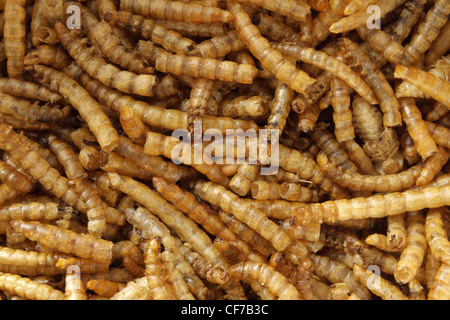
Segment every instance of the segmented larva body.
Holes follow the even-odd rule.
[[[343,18],[338,21],[333,23],[330,27],[329,31],[333,33],[340,33],[358,28],[358,27],[367,23],[371,18],[372,12],[360,11],[352,14]],[[380,9],[379,16],[381,18],[387,14],[406,1],[407,0],[382,0],[377,3],[377,5]]]
[[[199,202],[198,201],[193,194],[180,188],[176,184],[171,184],[164,180],[156,177],[153,177],[153,184],[160,194],[161,193],[164,197],[164,198],[171,202],[180,210],[186,213],[195,221],[201,225],[209,233],[233,243],[247,256],[255,257],[256,255],[252,252],[253,250],[246,242],[241,240],[237,235],[226,226],[217,215],[213,213],[207,205]]]
[[[245,261],[245,262],[239,263],[229,267],[227,271],[233,276],[242,280],[242,281],[249,282],[252,280],[256,280],[260,283],[267,287],[274,296],[278,297],[279,300],[300,300],[301,296],[295,287],[291,284],[287,278],[267,264],[260,262]]]
[[[167,300],[174,299],[175,297],[172,286],[166,281],[167,277],[167,271],[162,260],[161,255],[161,251],[160,240],[157,238],[148,241],[147,246],[145,253],[145,276],[147,277],[147,281],[153,300]]]
[[[63,300],[64,296],[63,292],[60,291],[53,288],[49,285],[43,284],[15,274],[5,273],[0,273],[0,289],[4,291],[26,299],[35,300]]]
[[[157,56],[155,66],[158,71],[170,73],[177,75],[185,75],[193,77],[214,80],[218,80],[228,82],[234,82],[246,84],[251,84],[258,73],[257,69],[253,66],[245,64],[240,64],[230,61],[221,61],[216,59],[188,56],[173,54],[166,54]]]
[[[106,116],[98,103],[89,95],[87,91],[80,86],[77,82],[71,79],[64,74],[51,68],[40,65],[31,65],[26,68],[30,72],[37,78],[44,82],[49,82],[57,86],[57,88],[60,94],[68,98],[72,106],[78,110],[83,119],[85,119],[90,129],[97,138],[100,145],[105,151],[111,151],[118,145],[118,133],[112,125],[110,119]]]
[[[324,152],[320,152],[317,157],[317,161],[320,166],[322,171],[332,180],[340,185],[353,190],[360,190],[376,192],[395,192],[405,190],[415,185],[417,179],[420,175],[424,167],[424,164],[419,164],[397,174],[385,175],[361,175],[356,172],[351,172],[340,167],[331,161]]]
[[[428,210],[425,221],[425,229],[426,239],[432,254],[441,260],[447,263],[450,261],[450,243],[445,228],[442,213],[443,215],[443,210],[439,208]]]
[[[280,1],[256,0],[244,1],[239,0],[244,3],[249,3],[255,5],[260,6],[270,11],[276,12],[282,15],[290,17],[297,21],[305,21],[307,17],[311,14],[310,5],[306,2],[299,2],[294,0]]]
[[[449,151],[439,146],[437,152],[426,160],[425,165],[421,172],[420,176],[417,179],[416,184],[418,187],[422,187],[426,185],[433,180],[435,176],[442,168],[447,162],[449,158]]]
[[[46,65],[51,66],[59,70],[63,70],[70,65],[73,60],[67,52],[62,48],[50,45],[40,45],[34,49],[27,54],[24,58],[24,65],[42,64]]]
[[[448,289],[450,285],[449,281],[450,277],[450,265],[447,263],[442,263],[437,271],[432,284],[428,293],[428,300],[446,300],[450,299],[450,292]]]
[[[212,164],[204,163],[202,158],[200,163],[197,164],[195,154],[197,152],[196,147],[183,142],[178,139],[154,132],[148,132],[143,150],[145,153],[153,156],[158,155],[162,155],[170,159],[175,160],[192,167],[198,171],[204,174],[212,181],[224,185],[228,184],[229,180],[223,173],[219,166]],[[180,143],[183,148],[179,149]],[[184,153],[187,147],[187,152],[185,155]],[[179,151],[175,153],[174,149]]]
[[[48,101],[52,103],[60,102],[63,98],[58,94],[52,91],[46,87],[35,83],[14,78],[0,78],[0,88],[1,92],[15,96],[19,97],[23,97],[31,99],[44,101]]]
[[[58,275],[63,273],[62,271],[55,267],[55,265],[61,255],[52,253],[41,253],[17,249],[13,249],[6,247],[0,247],[0,269],[4,272],[16,273],[25,276],[48,275]]]
[[[395,74],[393,75],[397,78],[400,78],[413,85],[436,100],[450,107],[450,86],[449,82],[442,79],[436,76],[429,72],[418,69],[414,67],[408,67],[401,65],[397,65],[395,69]]]
[[[109,300],[151,300],[151,293],[147,282],[147,278],[144,276],[140,278],[134,278],[134,280],[127,282],[126,286],[112,296]]]
[[[79,162],[78,157],[74,149],[70,145],[53,134],[49,134],[48,138],[48,142],[51,150],[55,153],[58,158],[60,162],[64,167],[66,174],[69,179],[87,178],[87,174],[84,169]]]
[[[34,181],[14,167],[0,160],[0,180],[15,190],[20,193],[25,194],[31,191],[34,187]]]
[[[427,245],[424,225],[425,223],[425,216],[420,212],[415,211],[406,213],[406,223],[407,231],[406,246],[402,252],[398,262],[394,271],[394,278],[400,283],[408,283],[415,277],[425,257]]]
[[[357,12],[363,11],[364,10],[369,6],[377,2],[377,0],[353,0],[346,4],[344,11],[344,14],[347,16]]]
[[[32,221],[12,220],[11,224],[14,229],[23,233],[29,239],[43,244],[47,246],[52,247],[64,253],[72,253],[82,258],[90,258],[96,261],[108,264],[111,262],[113,242],[106,240],[97,238],[87,234],[78,234],[75,232],[69,230],[61,229],[55,226]]]
[[[345,83],[351,87],[370,103],[377,105],[378,101],[372,89],[348,66],[344,63],[324,52],[318,51],[312,48],[307,48],[297,45],[286,43],[272,43],[272,47],[278,50],[284,54],[292,57],[297,60],[312,64],[325,70],[337,77],[345,81]]]
[[[24,63],[25,49],[25,42],[26,28],[25,24],[26,14],[25,10],[26,2],[25,0],[12,0],[6,2],[4,14],[5,23],[4,26],[4,38],[5,52],[7,60],[7,72],[10,78],[22,78],[22,74]]]
[[[108,63],[101,57],[93,53],[86,45],[86,41],[76,35],[73,30],[69,30],[61,23],[56,23],[55,28],[63,46],[76,61],[79,66],[91,76],[97,79],[104,84],[120,90],[124,92],[146,96],[154,96],[154,86],[156,82],[156,76],[144,74],[137,75],[134,73],[120,69],[113,65]]]
[[[127,136],[135,143],[142,146],[144,145],[147,133],[149,129],[141,120],[136,114],[133,109],[129,108],[128,106],[124,106],[120,113],[120,118],[119,118],[122,128]]]
[[[99,82],[90,78],[86,73],[85,75],[81,76],[80,80],[83,85],[91,94],[109,107],[120,112],[125,105],[133,109],[137,115],[141,118],[144,123],[157,128],[164,128],[169,130],[186,129],[188,125],[186,112],[154,106],[148,104],[142,101],[136,100],[131,97],[103,85]],[[203,132],[211,128],[217,129],[224,133],[229,129],[241,129],[245,131],[249,129],[257,129],[257,126],[253,120],[234,119],[223,117],[216,117],[204,115],[203,119],[202,128]]]
[[[150,40],[157,45],[161,45],[165,49],[170,52],[187,55],[196,45],[194,41],[190,39],[182,37],[179,33],[157,23],[155,20],[143,17],[139,15],[134,15],[130,12],[124,11],[117,11],[117,19],[115,22],[116,26],[133,32],[141,35],[145,39]]]
[[[157,0],[144,1],[140,0],[125,0],[120,3],[120,10],[131,11],[146,16],[152,16],[160,19],[178,21],[197,23],[217,23],[222,22],[227,23],[233,21],[233,16],[228,12],[215,7],[205,6],[198,4],[179,1]]]
[[[405,48],[418,61],[424,53],[430,48],[433,42],[438,36],[441,30],[448,21],[448,16],[450,13],[450,4],[445,0],[437,0],[431,8],[427,13],[425,20],[421,23],[418,29],[416,34],[414,34],[410,42]]]
[[[372,174],[370,175],[378,174],[374,168],[373,163],[371,159],[365,152],[363,148],[354,140],[349,140],[344,142],[345,148],[349,157],[349,159],[353,161],[358,168],[360,174]]]
[[[215,23],[211,24],[203,23],[191,23],[180,21],[174,21],[168,20],[156,19],[156,23],[163,26],[184,36],[189,37],[198,37],[209,38],[225,34],[228,30],[227,25],[223,23]]]
[[[250,18],[242,9],[241,5],[235,1],[230,1],[228,4],[228,8],[235,18],[234,23],[236,29],[241,39],[254,56],[258,59],[265,68],[272,72],[275,77],[288,85],[294,90],[301,93],[304,92],[307,86],[315,82],[305,73],[296,68],[292,63],[285,59],[280,52],[272,48],[270,44],[260,33],[256,26],[253,25]]]
[[[65,281],[65,285],[64,300],[88,300],[85,287],[81,279],[81,273],[74,268],[66,271]]]
[[[290,241],[289,237],[283,233],[275,223],[270,220],[260,211],[240,201],[238,196],[219,185],[211,182],[203,181],[197,181],[193,187],[193,193],[211,204],[220,206],[222,210],[232,213],[237,219],[249,225],[254,230],[261,234],[266,239],[270,241],[275,248],[282,251],[289,245]]]
[[[124,158],[130,158],[146,171],[148,173],[154,176],[158,176],[168,180],[169,181],[174,182],[194,177],[197,175],[197,171],[191,167],[176,165],[174,163],[166,161],[157,156],[151,156],[145,153],[142,147],[133,143],[125,137],[121,136],[119,139],[119,144],[115,151]]]
[[[313,140],[326,156],[330,158],[334,162],[336,166],[342,167],[342,171],[343,170],[351,172],[356,173],[358,170],[357,166],[350,160],[344,148],[343,149],[331,132],[326,129],[325,125],[319,124],[321,125],[317,125],[310,135]]]
[[[450,48],[450,44],[446,41],[450,36],[450,22],[447,21],[445,25],[441,30],[437,38],[434,40],[429,49],[426,53],[425,60],[425,65],[429,67],[435,64],[435,62],[439,60]]]
[[[214,81],[207,79],[199,78],[194,80],[190,94],[188,110],[187,111],[188,129],[191,134],[194,132],[194,122],[198,121],[202,121],[204,115],[208,104],[210,99],[212,95],[212,91],[214,87]]]
[[[0,209],[0,221],[19,220],[27,219],[28,220],[38,220],[42,219],[49,220],[54,220],[59,216],[57,203],[51,202],[28,202],[26,203],[14,203],[2,206]]]
[[[83,258],[71,257],[66,258],[59,258],[55,266],[57,268],[65,272],[69,267],[78,267],[80,272],[83,274],[93,274],[98,273],[105,272],[109,269],[109,264],[98,262],[91,259]]]
[[[435,123],[429,121],[425,121],[426,124],[431,134],[437,145],[438,145],[445,148],[450,148],[450,129]]]
[[[327,279],[332,283],[340,283],[344,282],[348,284],[350,289],[358,295],[362,299],[370,299],[371,295],[370,291],[362,284],[359,281],[353,273],[351,268],[346,266],[345,264],[327,257],[315,254],[311,254],[310,258],[313,264],[314,274]]]
[[[253,24],[255,24],[261,33],[261,34],[266,36],[275,41],[280,42],[285,42],[304,43],[300,34],[295,32],[294,30],[282,22],[278,20],[267,14],[261,13],[257,13],[252,19]]]
[[[81,6],[82,21],[84,30],[88,33],[88,38],[92,45],[98,46],[100,50],[109,60],[122,68],[138,74],[152,73],[153,68],[148,68],[144,59],[136,53],[130,51],[121,43],[120,38],[114,34],[110,25],[104,21],[99,22],[95,16],[90,10],[83,6]]]
[[[93,291],[99,295],[106,298],[110,298],[125,287],[125,284],[117,282],[107,280],[99,279],[92,279],[87,282],[87,289],[88,289]]]
[[[409,134],[413,140],[418,152],[423,159],[427,159],[438,151],[436,143],[432,137],[424,121],[421,113],[415,102],[415,98],[403,98],[399,99],[401,107],[402,117],[407,127]]]
[[[282,132],[286,126],[287,118],[291,109],[291,105],[293,98],[294,91],[285,84],[280,82],[275,91],[274,98],[269,106],[270,114],[267,120],[267,125],[266,129],[269,131],[273,129]]]
[[[380,297],[384,300],[409,300],[407,296],[405,296],[401,290],[391,283],[383,278],[382,276],[374,274],[373,272],[367,270],[359,265],[355,264],[353,267],[353,271],[354,275],[376,295]]]
[[[331,92],[332,90],[331,102],[333,109],[333,119],[335,126],[334,130],[336,139],[338,142],[342,142],[352,140],[355,138],[355,131],[353,125],[352,118],[352,114],[350,108],[351,103],[350,94],[350,89],[346,83],[342,80],[334,76],[331,81]]]
[[[413,189],[402,192],[395,192],[383,195],[379,194],[365,198],[357,198],[328,201],[322,203],[308,204],[298,208],[296,212],[293,212],[290,218],[294,225],[298,224],[303,225],[314,222],[326,222],[343,221],[352,219],[377,218],[400,214],[405,212],[421,210],[425,208],[433,208],[445,206],[450,201],[446,198],[450,191],[450,187],[445,186],[443,187],[438,187],[419,189]],[[395,206],[390,205],[395,202]]]
[[[257,177],[259,173],[260,169],[258,165],[250,164],[242,164],[239,168],[237,173],[231,178],[229,185],[232,190],[237,194],[241,196],[246,196],[251,189],[251,186]]]
[[[400,64],[409,66],[415,64],[415,60],[413,56],[399,43],[395,42],[390,35],[382,30],[378,29],[370,29],[363,25],[357,29],[358,33],[365,41],[369,43],[372,48],[383,55],[385,59],[394,64]]]

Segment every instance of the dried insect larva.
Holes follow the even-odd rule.
[[[168,130],[187,129],[187,116],[186,112],[154,106],[148,104],[142,101],[133,99],[132,97],[122,94],[103,85],[97,81],[92,79],[86,74],[81,77],[81,82],[92,95],[113,109],[119,111],[126,105],[133,109],[137,115],[141,118],[144,123],[152,127],[168,129]],[[257,126],[253,120],[233,119],[225,117],[215,117],[206,115],[203,117],[202,130],[205,131],[211,128],[217,129],[221,132],[225,133],[227,129],[237,129],[241,128],[242,130],[257,129]],[[141,43],[143,48],[147,48],[150,43]]]
[[[295,287],[291,284],[287,278],[267,264],[259,262],[246,261],[241,263],[236,264],[228,268],[227,271],[233,276],[247,282],[255,280],[267,287],[273,295],[275,295],[280,300],[300,300],[301,296]]]
[[[433,180],[435,176],[442,168],[447,162],[449,158],[449,154],[447,150],[439,146],[437,152],[426,160],[425,165],[416,181],[416,185],[420,187],[424,186]]]
[[[443,103],[439,102],[435,102],[435,103],[432,108],[425,116],[425,120],[433,122],[437,121],[442,117],[446,115],[446,114],[449,110]]]
[[[364,24],[371,19],[371,12],[361,11],[347,16],[334,23],[330,26],[329,31],[333,33],[341,33],[347,31],[355,29]],[[377,2],[377,6],[380,8],[379,17],[382,18],[387,14],[406,1],[407,0],[394,0],[396,1],[388,0],[382,0]]]
[[[307,74],[299,70],[290,62],[283,57],[281,53],[271,47],[270,43],[263,37],[261,35],[258,29],[253,25],[249,16],[242,10],[242,6],[237,1],[228,2],[228,8],[235,18],[234,23],[236,29],[241,39],[254,56],[260,61],[263,66],[273,73],[276,78],[285,83],[294,90],[301,93],[305,91],[306,87],[314,82]]]
[[[382,54],[386,60],[394,64],[400,64],[408,66],[415,64],[415,60],[413,56],[399,43],[393,40],[391,36],[387,33],[382,30],[378,29],[370,29],[364,25],[357,28],[358,34],[377,52]]]
[[[322,124],[317,125],[311,133],[310,135],[313,140],[326,156],[332,160],[335,165],[341,167],[343,170],[355,173],[359,170],[354,163],[350,160],[344,148],[338,143],[333,135],[326,129],[326,125]]]
[[[157,56],[155,64],[156,69],[161,72],[166,72],[177,75],[185,75],[193,77],[213,80],[217,80],[229,82],[234,82],[246,84],[251,84],[256,76],[258,72],[256,68],[250,65],[244,64],[239,64],[229,61],[221,61],[216,59],[196,57],[191,57],[175,54],[166,54]]]
[[[220,206],[222,210],[232,213],[237,219],[247,224],[251,228],[261,234],[265,239],[269,240],[276,249],[282,251],[289,245],[290,240],[279,228],[276,224],[269,219],[260,211],[248,205],[241,201],[238,196],[219,185],[211,182],[201,181],[197,181],[193,186],[193,193],[211,204]]]
[[[81,274],[75,270],[71,269],[71,270],[67,269],[65,277],[65,285],[64,300],[88,300],[87,293],[86,295],[86,290],[81,280]]]
[[[374,104],[378,103],[373,91],[361,78],[361,77],[351,70],[351,68],[344,63],[322,51],[318,51],[312,48],[306,48],[298,45],[286,43],[281,44],[279,43],[271,43],[272,46],[284,54],[290,56],[299,61],[312,64],[325,70],[331,74],[345,81],[345,83],[351,87],[370,103]]]
[[[100,19],[106,21],[111,24],[113,25],[115,21],[117,18],[117,8],[114,1],[112,0],[97,0],[97,4],[98,14]]]
[[[437,145],[446,148],[450,148],[450,143],[448,139],[450,138],[450,129],[435,123],[426,120],[426,124],[431,134]]]
[[[156,238],[148,241],[147,246],[145,253],[145,275],[147,278],[147,282],[150,289],[153,300],[161,300],[174,299],[175,297],[172,286],[166,281],[167,275],[167,271],[161,257],[160,239]]]
[[[448,300],[450,297],[450,293],[448,289],[449,285],[449,280],[448,282],[449,277],[450,267],[448,263],[442,263],[438,270],[436,274],[432,285],[428,293],[428,300]]]
[[[72,106],[78,110],[80,114],[86,121],[89,127],[96,137],[102,148],[106,151],[111,151],[117,146],[118,134],[112,125],[110,120],[104,113],[99,105],[79,84],[62,73],[50,68],[39,65],[33,65],[26,68],[34,76],[45,82],[48,81],[56,85],[60,94],[68,98]]]
[[[214,81],[209,79],[197,78],[193,82],[187,109],[188,129],[191,134],[193,133],[194,129],[194,123],[197,121],[202,121],[204,115],[213,91],[214,85]]]
[[[333,119],[335,126],[335,134],[337,142],[342,142],[352,140],[355,138],[355,133],[352,121],[352,114],[350,108],[351,103],[350,98],[350,89],[343,80],[338,78],[334,76],[331,81],[331,89],[332,93],[331,100],[331,104],[333,108]]]
[[[263,116],[267,114],[268,108],[267,99],[262,96],[249,96],[244,95],[236,98],[230,99],[224,99],[221,103],[219,107],[220,108],[219,115],[233,118],[246,117],[258,117]]]
[[[448,21],[448,16],[450,13],[450,7],[448,3],[444,0],[439,0],[434,2],[434,4],[427,13],[425,20],[421,22],[417,31],[413,36],[410,42],[404,48],[411,53],[414,57],[417,60],[421,59],[422,55],[430,48],[433,42],[438,36],[441,30]]]
[[[278,183],[274,182],[269,182],[261,180],[257,180],[259,181],[254,181],[251,186],[251,192],[252,198],[259,200],[276,200],[281,199],[280,192],[280,186]]]
[[[364,10],[369,6],[377,2],[377,0],[370,0],[366,1],[362,0],[353,0],[345,6],[345,9],[344,14],[347,15],[347,16]]]
[[[362,299],[371,299],[371,294],[367,287],[360,283],[357,277],[353,274],[352,269],[340,262],[329,258],[328,257],[315,254],[311,254],[309,258],[310,258],[313,264],[314,272],[317,276],[325,278],[332,283],[340,283],[344,282],[348,284],[349,288],[354,292]]]
[[[186,3],[181,1],[153,0],[147,2],[135,0],[124,0],[120,2],[120,10],[131,11],[144,16],[152,16],[156,18],[167,20],[182,21],[192,23],[217,23],[222,22],[227,23],[233,21],[233,16],[227,11],[214,7],[204,6],[193,3]]]
[[[285,182],[281,184],[279,192],[281,198],[289,201],[302,202],[306,203],[309,202],[317,202],[319,199],[319,195],[315,190],[303,187],[295,183]]]
[[[425,65],[429,67],[435,64],[449,49],[449,43],[444,39],[448,39],[450,35],[450,22],[447,22],[440,32],[436,39],[432,43],[429,49],[426,53],[425,60],[424,58]]]
[[[196,45],[194,41],[190,39],[182,37],[179,33],[159,24],[154,20],[137,15],[133,15],[132,13],[124,11],[117,11],[117,19],[114,23],[120,28],[131,31],[140,35],[145,39],[150,40],[156,45],[160,45],[165,49],[170,52],[181,54],[188,54]]]
[[[127,269],[135,278],[139,278],[145,275],[145,269],[138,264],[134,261],[128,256],[124,256],[122,262],[123,265],[125,269]]]
[[[267,120],[267,124],[266,129],[269,131],[273,129],[282,132],[286,126],[287,118],[291,109],[291,105],[293,98],[294,91],[285,84],[280,82],[275,91],[274,98],[269,105],[270,114]]]
[[[72,31],[68,30],[62,23],[56,23],[55,28],[63,46],[76,61],[82,69],[86,71],[90,75],[106,85],[116,88],[124,92],[146,96],[154,96],[154,86],[156,82],[156,76],[144,74],[137,75],[131,72],[122,70],[107,62],[101,57],[91,52],[84,41],[80,38]]]
[[[241,240],[236,234],[225,225],[217,215],[213,213],[209,207],[205,204],[198,202],[194,195],[184,190],[173,184],[170,184],[166,181],[160,178],[155,177],[153,180],[153,184],[160,194],[161,193],[164,197],[164,198],[171,202],[180,210],[186,213],[196,222],[203,226],[206,231],[211,234],[224,239],[232,243],[245,255],[250,258],[257,259],[257,256],[246,242]]]
[[[0,289],[4,291],[18,296],[26,299],[33,300],[63,300],[64,296],[63,292],[52,288],[51,286],[34,281],[26,277],[22,277],[18,275],[7,273],[0,273]]]
[[[407,127],[409,134],[413,140],[419,154],[421,155],[422,159],[427,159],[438,151],[437,146],[429,131],[427,126],[422,117],[422,115],[418,107],[416,106],[414,98],[402,98],[399,99],[401,107],[402,117]]]
[[[203,283],[189,264],[185,260],[174,238],[165,224],[164,224],[146,209],[142,207],[140,207],[134,211],[134,208],[125,212],[128,221],[134,226],[142,231],[142,234],[145,239],[150,239],[156,237],[161,237],[161,241],[165,248],[172,251],[175,256],[177,266],[183,273],[185,277],[189,277],[188,285],[191,291],[196,293],[197,297],[200,299],[206,299],[201,289]]]
[[[424,168],[424,164],[419,164],[397,174],[385,175],[361,175],[356,172],[351,172],[343,169],[335,164],[322,152],[320,152],[317,157],[317,162],[320,166],[322,171],[332,180],[340,185],[353,190],[359,190],[379,192],[395,192],[405,190],[415,185],[418,178]]]
[[[133,109],[129,108],[128,106],[124,106],[120,113],[120,118],[119,118],[122,128],[127,136],[135,143],[139,145],[144,145],[146,139],[146,135],[149,129],[146,125],[142,123],[141,119],[137,116]]]
[[[2,272],[6,272],[15,273],[26,276],[47,275],[58,275],[62,273],[59,269],[55,268],[55,264],[61,256],[59,254],[47,253],[40,253],[32,251],[28,251],[17,249],[13,249],[6,247],[0,247],[0,263]]]
[[[59,162],[64,166],[66,174],[69,179],[87,178],[87,174],[82,166],[78,160],[78,157],[74,149],[70,145],[53,134],[49,134],[47,139],[49,144],[50,149],[55,153],[58,158]]]
[[[42,64],[46,65],[51,66],[59,70],[63,70],[71,64],[72,60],[70,56],[65,50],[55,46],[47,45],[40,45],[34,49],[27,54],[24,58],[24,65],[38,64]]]
[[[404,295],[402,291],[381,276],[367,270],[359,265],[355,264],[353,267],[353,271],[354,275],[376,295],[380,297],[384,300],[408,300],[408,297]]]
[[[358,237],[356,233],[349,229],[336,228],[326,225],[320,227],[319,241],[323,241],[330,247],[342,249],[349,254],[361,254],[364,250],[364,244]]]
[[[359,97],[354,97],[352,105],[352,113],[356,132],[359,136],[365,142],[363,148],[367,155],[371,158],[375,165],[375,169],[381,174],[385,173],[387,174],[396,173],[403,167],[403,159],[401,154],[400,145],[395,131],[391,128],[383,128],[383,118],[377,108],[369,104],[363,99]]]
[[[177,160],[177,161],[190,166],[201,173],[205,174],[211,181],[218,183],[222,185],[226,185],[229,183],[229,179],[225,176],[219,167],[212,164],[202,162],[197,164],[195,160],[195,153],[197,152],[195,146],[191,146],[175,138],[167,136],[154,132],[148,132],[147,135],[145,144],[143,148],[143,152],[152,156],[158,155],[162,155],[173,160]],[[187,154],[184,154],[184,150],[180,150],[179,154],[174,154],[174,148],[181,143],[189,148]]]
[[[429,95],[434,99],[446,105],[446,106],[450,106],[450,98],[448,93],[450,89],[450,84],[446,81],[436,76],[429,72],[425,71],[412,67],[408,67],[401,65],[397,65],[395,69],[395,74],[393,75],[397,78],[400,78],[413,85],[425,93]]]
[[[36,83],[13,78],[0,78],[0,91],[7,94],[19,97],[23,97],[36,100],[47,101],[54,103],[62,101],[63,99],[60,95],[43,86],[36,84]]]
[[[231,178],[229,185],[232,190],[237,194],[241,196],[247,195],[251,189],[251,185],[256,179],[259,173],[260,169],[258,165],[252,164],[242,164],[239,168],[237,173]]]
[[[108,270],[109,266],[108,264],[98,262],[91,259],[71,257],[65,258],[59,258],[55,265],[55,267],[65,272],[69,267],[78,267],[82,274],[89,274],[105,272]]]
[[[29,202],[25,203],[14,203],[2,206],[0,209],[0,221],[19,220],[25,219],[30,220],[37,220],[42,219],[49,220],[53,220],[59,217],[59,209],[57,204],[53,202]]]
[[[14,1],[7,1],[5,7],[4,16],[5,20],[4,29],[4,38],[5,52],[7,59],[7,72],[9,77],[14,78],[22,78],[22,72],[24,64],[25,48],[25,43],[26,27],[25,22],[26,14],[25,10],[26,2],[25,0],[16,0]]]
[[[88,32],[88,38],[92,45],[97,46],[100,50],[109,60],[122,68],[138,74],[152,73],[153,67],[147,68],[145,60],[138,54],[130,51],[123,45],[120,40],[113,32],[109,24],[104,21],[98,21],[97,19],[86,7],[82,6],[81,8],[83,28]]]
[[[270,11],[278,13],[285,16],[290,17],[297,21],[304,21],[309,16],[311,12],[310,7],[308,3],[304,2],[290,1],[292,0],[281,2],[275,2],[263,0],[252,0],[248,1],[241,1],[241,2],[254,4],[255,5],[260,6]]]
[[[395,279],[400,283],[407,283],[411,281],[415,278],[417,271],[421,266],[426,253],[427,244],[426,239],[424,223],[425,223],[425,218],[421,212],[415,212],[408,212],[406,215],[406,223],[407,231],[406,246],[402,252],[394,272]]]
[[[132,281],[128,281],[125,287],[113,295],[109,300],[151,300],[151,293],[147,282],[147,278],[144,276],[140,278],[136,278]]]
[[[12,188],[23,194],[29,193],[34,187],[34,181],[26,175],[14,167],[0,160],[0,180],[4,183],[8,185]]]
[[[184,36],[189,37],[196,37],[209,38],[224,34],[228,32],[227,26],[223,23],[215,23],[211,24],[203,23],[191,23],[180,21],[176,21],[156,19],[156,23],[163,26]]]
[[[107,280],[97,279],[92,279],[87,282],[87,289],[94,291],[97,294],[101,296],[106,298],[110,298],[125,287],[125,284],[117,282]]]
[[[239,38],[238,33],[234,30],[233,30],[225,34],[216,36],[201,42],[197,45],[195,47],[189,54],[194,56],[198,56],[206,58],[219,58],[224,57],[231,52],[239,51],[245,48],[244,44]]]
[[[385,127],[393,127],[402,125],[402,120],[400,110],[400,105],[396,97],[392,88],[386,79],[385,75],[379,70],[375,63],[372,62],[367,54],[354,42],[346,38],[339,39],[339,41],[344,48],[346,48],[344,52],[347,59],[351,59],[355,64],[361,68],[361,73],[367,83],[373,91],[379,102],[380,108],[383,114],[383,123]]]
[[[373,163],[369,156],[365,153],[363,148],[353,139],[344,142],[345,148],[347,152],[349,159],[354,162],[358,169],[361,174],[376,175],[377,173],[373,166]]]
[[[58,228],[58,227],[33,221],[12,220],[11,224],[14,229],[23,233],[29,240],[37,241],[42,244],[56,249],[65,253],[72,253],[82,258],[90,258],[96,261],[109,264],[112,256],[112,249],[113,243],[107,240],[99,239],[87,234],[78,234],[72,231]]]
[[[444,262],[448,262],[450,258],[450,244],[445,229],[442,214],[443,216],[443,210],[439,208],[428,210],[425,221],[425,229],[426,239],[430,249],[433,255],[437,257]]]
[[[313,130],[320,115],[320,110],[317,104],[313,103],[314,104],[307,105],[304,109],[299,115],[299,121],[298,125],[299,129],[303,132],[310,132]]]
[[[380,194],[364,198],[360,198],[344,199],[312,204],[305,204],[297,209],[290,217],[291,221],[294,225],[298,224],[303,225],[314,222],[322,222],[326,223],[338,220],[345,221],[350,219],[377,218],[400,214],[405,212],[421,210],[425,208],[435,208],[444,206],[448,201],[444,199],[449,191],[450,193],[450,187],[441,187],[418,189],[413,189],[402,192],[395,192],[382,195]],[[396,203],[395,207],[390,206],[391,203]]]
[[[101,169],[107,172],[114,172],[119,174],[146,180],[151,179],[153,175],[145,170],[133,160],[126,157],[119,156],[115,151],[107,154],[103,154],[96,148],[92,146],[87,146],[82,149],[79,154],[79,159],[82,166],[88,170],[94,170]]]
[[[2,102],[0,105],[0,110],[5,114],[9,114],[16,118],[20,120],[31,122],[45,121],[46,122],[57,122],[67,118],[71,110],[71,109],[68,105],[62,109],[58,107],[50,107],[47,105],[41,106],[36,103],[31,103],[25,100],[19,99],[10,95],[4,93],[0,93],[0,98]]]

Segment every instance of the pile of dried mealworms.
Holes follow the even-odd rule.
[[[449,181],[450,115],[449,0],[181,0],[88,0],[79,2],[58,0],[0,0],[0,169],[0,299],[50,299],[245,300],[301,299],[305,300],[450,299],[450,190]]]

